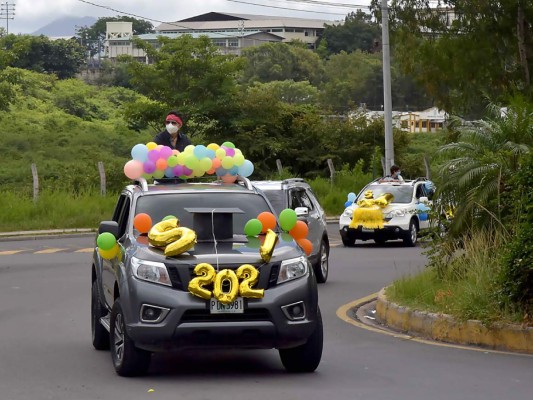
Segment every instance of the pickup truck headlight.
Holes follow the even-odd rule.
[[[293,280],[304,276],[308,274],[308,262],[306,257],[303,256],[296,258],[282,261],[278,277],[277,284]]]
[[[132,256],[131,264],[133,273],[136,278],[150,282],[170,286],[172,286],[166,266],[163,263],[147,261],[142,260]]]
[[[391,219],[395,217],[404,217],[406,214],[406,210],[404,209],[398,209],[390,212],[385,215],[385,218]]]

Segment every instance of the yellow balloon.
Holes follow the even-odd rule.
[[[118,255],[119,252],[119,248],[118,244],[115,244],[115,245],[112,249],[108,250],[103,250],[100,248],[98,248],[98,251],[101,256],[105,259],[110,260],[114,258]]]
[[[276,233],[269,228],[266,233],[264,242],[260,249],[260,255],[264,262],[269,262],[273,254],[274,249],[278,241],[278,237]]]
[[[222,159],[221,163],[222,167],[227,170],[232,168],[234,166],[234,162],[233,157],[227,156],[226,156]]]
[[[207,147],[207,148],[212,150],[215,151],[218,149],[219,149],[219,145],[215,143],[211,143],[205,147]]]
[[[189,154],[192,153],[193,153],[195,146],[193,145],[189,145],[185,147],[184,152]]]
[[[154,150],[157,146],[158,145],[154,142],[150,142],[146,144],[146,146],[148,149],[149,150]]]
[[[224,149],[220,148],[215,151],[215,153],[217,158],[221,160],[225,157],[226,157],[226,151]]]

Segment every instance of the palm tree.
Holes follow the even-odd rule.
[[[453,221],[450,228],[452,233],[461,233],[470,227],[485,227],[495,223],[502,224],[502,218],[512,211],[512,208],[502,202],[502,195],[509,191],[509,181],[519,168],[523,155],[529,153],[533,147],[533,106],[516,98],[508,108],[501,108],[492,103],[488,108],[488,118],[462,127],[457,142],[447,144],[438,149],[438,153],[448,159],[440,169],[441,184],[439,190],[440,197],[443,203],[454,205],[455,209]]]

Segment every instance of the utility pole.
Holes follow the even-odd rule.
[[[390,61],[389,23],[389,18],[387,0],[381,0],[382,24],[382,42],[383,64],[383,79],[384,101],[384,113],[385,135],[385,164],[386,172],[387,174],[394,163],[394,146],[393,139],[392,116],[391,84]]]
[[[4,3],[0,3],[0,19],[5,19],[6,21],[6,33],[9,34],[9,21],[10,19],[14,19],[15,13],[14,14],[15,8],[15,4],[6,2]]]

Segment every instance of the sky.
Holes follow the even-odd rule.
[[[9,33],[32,33],[59,18],[67,16],[83,17],[88,16],[98,18],[132,14],[136,18],[149,20],[156,28],[160,23],[152,20],[172,22],[208,12],[227,12],[318,19],[335,20],[343,20],[347,13],[355,10],[361,6],[367,7],[372,0],[223,0],[53,0],[0,0],[5,15],[5,3],[14,4],[14,19],[0,19],[0,27],[6,28],[9,23]]]

